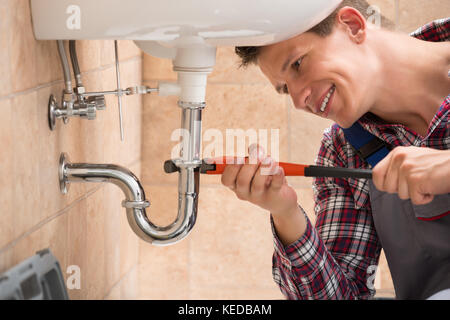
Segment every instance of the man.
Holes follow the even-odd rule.
[[[240,199],[249,201],[269,211],[275,240],[275,250],[273,260],[273,276],[285,296],[290,299],[358,299],[371,298],[375,293],[370,281],[382,247],[385,251],[395,287],[397,298],[425,298],[450,287],[450,80],[450,42],[450,18],[429,25],[411,37],[375,27],[367,22],[363,14],[369,5],[364,0],[344,0],[334,13],[311,30],[286,41],[262,47],[237,47],[236,51],[244,64],[256,63],[278,92],[290,95],[296,108],[337,122],[324,134],[316,165],[356,168],[372,168],[364,154],[351,143],[346,130],[358,124],[362,130],[383,143],[391,152],[373,168],[373,182],[360,179],[316,178],[314,182],[317,220],[314,228],[297,202],[296,192],[287,184],[283,171],[257,147],[252,146],[247,163],[227,165],[222,176],[222,183],[233,190]],[[271,175],[261,174],[261,169],[270,166],[275,172]]]

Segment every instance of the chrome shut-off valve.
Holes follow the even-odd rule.
[[[62,100],[61,107],[59,107],[54,96],[51,94],[49,101],[48,109],[49,123],[50,129],[54,130],[56,123],[56,118],[63,118],[64,123],[68,123],[69,117],[78,116],[91,120],[95,120],[97,110],[103,110],[106,108],[104,96],[100,96],[90,97],[87,99],[71,101]]]
[[[48,106],[48,120],[50,129],[54,130],[56,123],[56,119],[61,118],[66,125],[71,117],[76,116],[90,120],[95,120],[97,111],[106,109],[105,95],[110,94],[118,96],[118,102],[120,122],[120,132],[121,140],[124,140],[122,121],[122,102],[121,98],[123,95],[146,94],[159,90],[154,88],[150,88],[146,86],[135,86],[124,89],[120,89],[120,77],[118,51],[117,41],[114,42],[115,48],[116,71],[117,89],[109,91],[87,92],[82,82],[80,70],[77,57],[75,40],[69,40],[69,49],[76,86],[72,89],[72,84],[69,64],[63,40],[57,40],[59,54],[63,70],[65,87],[63,91],[61,104],[59,106],[53,94],[50,96]]]

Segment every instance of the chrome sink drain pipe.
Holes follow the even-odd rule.
[[[178,214],[174,222],[167,226],[157,226],[148,219],[145,209],[150,206],[150,202],[146,199],[144,189],[136,176],[127,169],[116,165],[108,164],[70,163],[67,155],[63,152],[60,157],[59,172],[60,189],[63,194],[67,193],[70,183],[83,182],[106,182],[115,184],[122,190],[125,196],[122,206],[126,208],[127,219],[133,231],[142,239],[153,244],[162,246],[176,243],[186,237],[190,233],[195,223],[197,214],[199,187],[199,170],[197,170],[201,163],[200,157],[201,133],[201,113],[205,103],[188,103],[178,102],[182,110],[182,148],[180,152],[181,158],[172,160],[179,167],[178,192]]]

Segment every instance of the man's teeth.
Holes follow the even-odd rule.
[[[329,100],[335,89],[335,88],[334,84],[323,101],[320,109],[321,112],[324,112],[327,106]]]

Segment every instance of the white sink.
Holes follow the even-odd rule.
[[[179,39],[185,36],[201,37],[209,45],[215,46],[226,45],[261,45],[281,41],[307,30],[331,13],[342,0],[163,0],[159,1],[151,0],[31,0],[32,13],[35,36],[38,40],[89,39],[111,39],[152,40],[169,47],[177,46]]]

